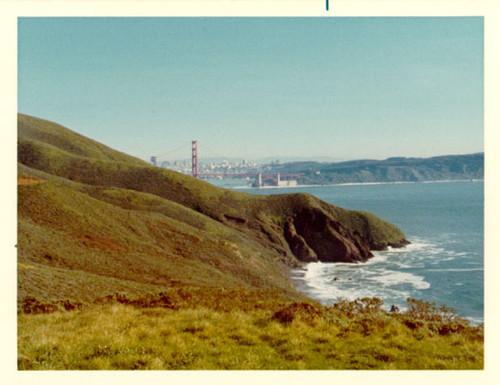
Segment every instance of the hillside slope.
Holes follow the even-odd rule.
[[[299,180],[300,184],[327,184],[350,183],[376,183],[399,182],[413,182],[480,179],[484,179],[484,153],[475,153],[477,154],[440,156],[428,158],[407,158],[401,157],[382,160],[362,160],[334,163],[302,162],[289,163],[273,167],[273,172],[299,172],[303,174]]]
[[[372,256],[369,249],[378,249],[390,244],[397,246],[405,243],[405,236],[398,228],[368,213],[343,210],[306,194],[258,196],[221,189],[191,177],[156,167],[95,142],[52,122],[19,114],[18,137],[18,176],[33,182],[18,184],[18,233],[19,297],[35,294],[46,299],[69,298],[92,299],[118,290],[139,294],[165,287],[179,285],[233,287],[252,287],[278,289],[293,296],[294,291],[283,265],[295,266],[298,261],[363,261]]]

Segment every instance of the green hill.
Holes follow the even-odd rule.
[[[44,299],[69,298],[90,300],[95,296],[114,292],[117,288],[137,294],[173,285],[274,288],[294,294],[285,266],[297,266],[298,261],[363,261],[371,257],[370,249],[381,248],[388,244],[404,244],[405,236],[398,228],[370,214],[344,210],[326,203],[308,194],[257,196],[219,188],[200,180],[172,171],[151,166],[142,161],[109,148],[59,125],[41,119],[19,114],[18,141],[19,178],[30,178],[41,182],[18,184],[19,240],[19,298],[33,293]]]

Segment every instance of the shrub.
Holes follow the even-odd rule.
[[[114,293],[113,295],[109,295],[103,298],[96,300],[96,303],[105,304],[109,304],[118,302],[119,304],[129,305],[140,308],[152,308],[157,307],[173,309],[179,308],[174,304],[169,296],[163,292],[158,293],[154,294],[149,293],[143,296],[132,298],[128,297],[126,294],[118,293]]]
[[[50,313],[58,310],[57,305],[51,303],[47,304],[41,302],[36,298],[31,296],[27,296],[29,297],[24,298],[21,304],[20,311],[27,314],[33,314]]]
[[[435,302],[428,302],[418,299],[408,298],[407,301],[408,305],[408,309],[406,313],[416,319],[428,321],[449,321],[460,320],[453,308],[443,305],[437,309]]]
[[[408,298],[408,311],[402,316],[406,318],[403,322],[407,327],[413,330],[419,329],[425,327],[429,334],[438,334],[443,336],[455,333],[455,334],[467,331],[476,330],[474,334],[482,338],[482,331],[470,325],[468,321],[458,316],[453,308],[442,305],[440,308],[436,307],[435,303],[427,302],[420,300]]]
[[[298,319],[304,320],[309,322],[314,321],[325,318],[325,314],[319,306],[315,306],[311,304],[304,302],[297,303],[297,302],[285,306],[273,314],[272,319],[277,320],[281,323],[285,323],[285,324],[293,322],[293,320]]]
[[[18,313],[33,314],[39,314],[50,313],[58,311],[66,311],[78,309],[82,308],[83,304],[80,302],[68,299],[45,303],[32,296],[28,296],[22,300],[18,309]]]
[[[333,305],[333,309],[337,310],[343,313],[349,317],[362,314],[377,314],[383,311],[381,308],[383,304],[382,300],[376,297],[370,298],[366,297],[361,299],[357,299],[353,301],[343,300]]]

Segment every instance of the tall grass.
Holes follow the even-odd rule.
[[[336,307],[325,307],[315,303],[286,301],[277,297],[263,302],[261,307],[253,297],[233,298],[235,293],[210,293],[210,300],[197,304],[204,295],[198,292],[189,298],[185,292],[185,302],[174,295],[168,306],[156,307],[149,302],[120,301],[66,312],[57,311],[49,314],[20,314],[18,336],[19,351],[18,366],[20,370],[59,369],[279,369],[483,369],[483,337],[481,328],[472,327],[462,320],[443,319],[430,321],[407,314],[390,314],[379,309],[377,301],[366,300],[352,304],[346,302]],[[408,324],[409,319],[420,322],[417,326]],[[448,325],[447,332],[443,334],[444,325]],[[461,323],[461,328],[449,326]],[[226,302],[226,306],[217,304]]]

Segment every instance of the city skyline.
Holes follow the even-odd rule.
[[[19,18],[18,104],[20,112],[57,122],[116,149],[147,160],[153,155],[160,155],[194,139],[214,150],[210,155],[244,159],[329,157],[341,160],[366,158],[381,159],[396,156],[422,157],[483,152],[483,19],[479,17],[443,18],[404,18],[30,18]]]

